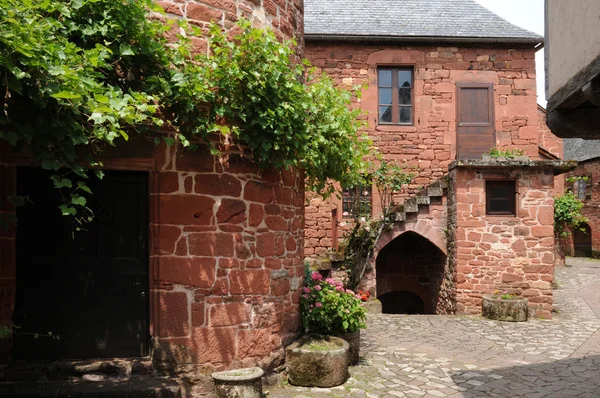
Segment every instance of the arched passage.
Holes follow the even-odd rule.
[[[574,257],[592,257],[592,234],[590,226],[586,223],[581,223],[579,228],[575,230],[573,234],[574,250]]]
[[[435,313],[443,280],[446,261],[446,255],[434,244],[424,237],[409,230],[391,241],[380,251],[376,261],[377,289],[377,295],[382,303],[384,313],[412,313],[431,314]]]

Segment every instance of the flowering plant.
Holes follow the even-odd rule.
[[[358,293],[358,295],[361,301],[365,302],[368,301],[369,297],[370,297],[370,293],[367,291],[363,291],[359,290]]]
[[[350,333],[366,327],[366,310],[362,305],[360,296],[349,289],[345,289],[341,283],[329,278],[325,279],[317,272],[307,273],[305,285],[302,289],[301,305],[304,328],[308,331],[325,334],[337,334]]]

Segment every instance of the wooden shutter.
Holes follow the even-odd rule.
[[[479,159],[483,153],[488,153],[491,148],[495,147],[494,105],[493,98],[493,84],[457,83],[457,155],[458,159]]]

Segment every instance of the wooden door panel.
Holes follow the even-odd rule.
[[[457,86],[457,155],[458,159],[473,159],[480,158],[483,153],[487,153],[491,148],[495,146],[495,129],[493,97],[493,84],[473,84],[459,83]]]
[[[148,203],[147,175],[143,173],[108,172],[102,181],[91,179],[87,182],[94,194],[89,197],[88,205],[95,215],[93,221],[87,224],[84,231],[71,235],[72,227],[68,218],[61,216],[58,210],[58,198],[47,173],[31,168],[21,168],[18,175],[19,193],[29,196],[35,204],[18,210],[19,224],[17,232],[17,301],[14,321],[24,333],[15,335],[15,358],[27,359],[130,357],[146,356],[148,352]],[[60,336],[60,341],[49,338],[34,339],[29,333],[45,333],[49,331]]]

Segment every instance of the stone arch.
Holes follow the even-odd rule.
[[[392,229],[382,234],[376,243],[374,256],[376,261],[378,256],[382,249],[395,239],[407,232],[413,232],[423,237],[432,243],[447,256],[447,242],[446,235],[441,226],[431,224],[433,220],[421,219],[412,222],[406,221],[405,222],[396,224]]]
[[[402,313],[400,300],[396,304],[384,303],[384,299],[393,299],[394,295],[401,295],[409,292],[419,297],[423,303],[423,313],[432,314],[438,312],[438,305],[442,297],[446,295],[443,291],[445,285],[447,258],[446,254],[438,245],[423,235],[411,230],[405,230],[398,233],[391,230],[389,236],[394,238],[388,241],[385,246],[379,249],[375,262],[376,286],[377,295],[388,310],[383,310],[389,313]]]

